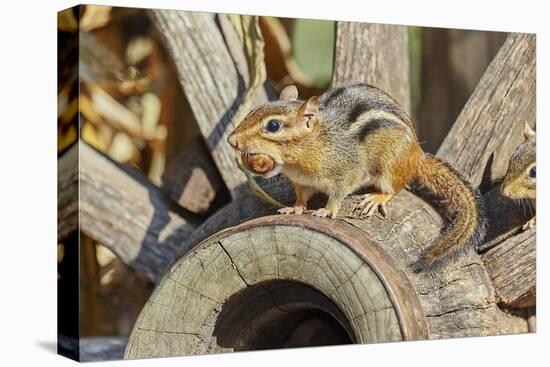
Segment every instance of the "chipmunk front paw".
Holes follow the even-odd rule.
[[[320,208],[312,213],[312,215],[320,217],[324,217],[335,218],[337,214],[337,210],[333,209],[325,208]]]
[[[524,231],[532,228],[535,227],[536,223],[536,217],[534,217],[531,219],[522,226],[522,230],[524,230]]]
[[[303,214],[305,207],[301,206],[296,206],[292,207],[287,207],[279,209],[277,212],[281,214]]]

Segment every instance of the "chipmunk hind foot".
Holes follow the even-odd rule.
[[[361,201],[357,204],[356,204],[352,210],[352,213],[360,210],[360,216],[370,217],[378,210],[383,217],[386,217],[387,213],[386,205],[393,197],[393,195],[388,194],[371,193],[367,194],[361,195]]]

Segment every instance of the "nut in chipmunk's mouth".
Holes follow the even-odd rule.
[[[267,154],[259,153],[253,153],[241,152],[241,158],[243,163],[247,169],[253,173],[263,176],[265,178],[270,178],[275,176],[279,174],[282,170],[282,165],[276,163],[274,159]]]

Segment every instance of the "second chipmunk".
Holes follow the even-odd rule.
[[[524,138],[524,142],[515,149],[510,159],[507,172],[501,185],[500,191],[502,195],[523,204],[530,210],[536,210],[536,133],[526,123],[523,132]],[[536,222],[535,216],[523,226],[524,230],[534,227]]]
[[[365,84],[351,83],[330,90],[318,97],[314,96],[305,101],[299,100],[297,88],[289,85],[281,93],[279,100],[267,103],[252,110],[228,138],[228,142],[242,157],[267,156],[274,162],[267,172],[263,172],[263,177],[272,177],[281,172],[293,183],[296,194],[295,206],[281,209],[279,213],[300,214],[306,210],[308,201],[314,193],[321,192],[329,196],[326,206],[313,212],[315,216],[335,218],[345,197],[363,188],[372,187],[374,192],[363,196],[359,207],[366,216],[374,215],[377,210],[386,215],[386,203],[413,181],[417,181],[437,196],[445,199],[453,214],[450,223],[436,240],[421,256],[414,267],[416,272],[437,266],[468,248],[475,248],[485,236],[486,221],[480,195],[461,175],[444,162],[422,151],[409,116],[397,102],[381,90]]]

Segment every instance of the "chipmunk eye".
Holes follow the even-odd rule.
[[[281,129],[282,125],[281,121],[274,119],[270,120],[269,120],[266,126],[266,129],[268,132],[275,133],[279,131]]]
[[[536,166],[534,166],[530,169],[529,176],[531,178],[536,178]]]

